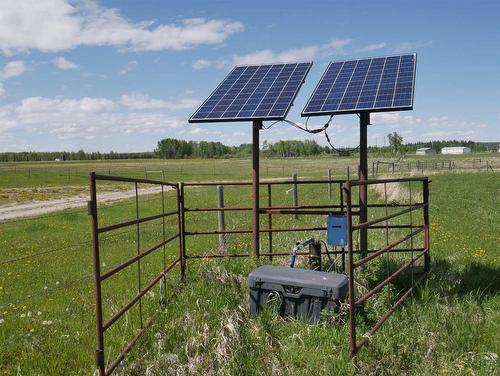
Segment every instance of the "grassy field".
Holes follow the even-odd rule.
[[[270,309],[255,318],[248,318],[246,276],[257,265],[268,260],[238,259],[189,262],[185,284],[179,283],[178,268],[174,269],[167,282],[165,308],[158,304],[160,291],[156,288],[143,302],[145,317],[158,313],[152,327],[138,343],[119,372],[133,375],[180,374],[275,375],[333,374],[420,375],[489,375],[498,373],[500,318],[499,278],[500,264],[498,247],[500,230],[498,175],[494,173],[432,175],[431,192],[431,233],[433,266],[432,273],[415,295],[374,336],[369,346],[362,349],[354,365],[348,355],[348,327],[345,313],[327,314],[319,324],[313,325],[297,320],[282,320]],[[94,368],[95,335],[89,218],[85,210],[70,210],[33,219],[0,223],[0,247],[3,255],[0,267],[0,375],[42,375],[91,374]],[[248,178],[249,162],[245,160],[189,161],[72,164],[76,169],[74,180],[52,164],[40,175],[33,171],[24,180],[15,172],[6,173],[0,184],[2,189],[47,186],[81,186],[87,183],[86,170],[98,167],[112,173],[144,177],[146,171],[172,170],[164,178],[168,180],[195,180]],[[355,169],[355,160],[305,160],[263,161],[263,175],[271,177],[288,176],[296,170],[303,178],[325,176],[327,167],[344,176],[346,161]],[[106,319],[136,293],[136,268],[130,267],[111,278],[103,288]],[[103,270],[136,253],[135,231],[134,227],[102,236],[102,262]],[[138,306],[114,325],[106,337],[107,359],[115,357],[138,326]],[[387,307],[410,277],[408,275],[380,293],[358,318],[361,328],[368,328]],[[164,261],[171,262],[178,255],[178,243],[174,242],[165,249],[147,256],[141,264],[142,279],[147,280],[160,271]],[[130,219],[135,216],[135,201],[126,200],[100,209],[100,225]],[[216,206],[215,187],[188,189],[186,206]],[[187,254],[217,253],[217,236],[187,238]],[[162,223],[158,221],[141,227],[141,249],[154,245],[162,235]],[[307,190],[299,189],[300,204],[327,204],[326,185]],[[323,225],[324,218],[277,216],[273,220],[275,226]],[[188,229],[216,229],[216,215],[194,214],[187,217]],[[316,234],[288,233],[274,237],[275,250],[289,251],[294,242]],[[233,235],[228,238],[228,253],[250,252],[251,240],[249,235]],[[239,205],[250,200],[250,189],[228,188],[225,192],[226,205]],[[140,216],[156,213],[161,201],[160,195],[140,196]],[[250,228],[250,213],[231,214],[226,217],[227,227],[233,229]],[[292,199],[286,186],[273,190],[273,204],[291,205]],[[369,270],[374,276],[383,274],[387,265],[376,261]],[[168,211],[176,208],[173,191],[165,194]],[[176,233],[176,221],[172,219],[166,223],[167,236]],[[401,256],[392,255],[388,265],[394,268],[401,263]],[[371,237],[372,246],[380,245],[385,239],[382,234]],[[161,178],[161,173],[148,172],[150,178]],[[286,263],[289,259],[283,258],[272,263]],[[264,235],[261,246],[266,249],[267,243]],[[380,200],[375,191],[369,197]]]
[[[248,179],[252,163],[247,159],[194,160],[125,160],[91,161],[39,162],[16,162],[0,164],[0,205],[37,200],[41,201],[71,196],[87,192],[89,171],[93,171],[105,175],[114,175],[176,181],[227,179]],[[335,177],[346,176],[348,167],[351,174],[355,176],[357,169],[357,156],[339,158],[325,157],[313,158],[261,159],[261,174],[263,178],[290,177],[294,172],[303,178],[312,177],[326,177],[328,168]],[[496,152],[470,155],[456,156],[439,155],[423,157],[414,155],[406,157],[405,162],[451,160],[455,163],[457,171],[475,166],[477,171],[485,170],[487,160],[493,168],[500,166],[500,158]],[[371,172],[373,162],[377,160],[392,162],[398,159],[378,158],[374,157],[368,161]],[[380,173],[392,172],[390,165],[380,165]],[[120,189],[124,187],[117,184],[111,184],[110,189]],[[433,171],[429,169],[426,173]]]

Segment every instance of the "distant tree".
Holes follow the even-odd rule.
[[[392,132],[394,133],[389,133],[387,136],[392,152],[396,154],[402,151],[403,141],[403,137],[398,134],[397,132]]]

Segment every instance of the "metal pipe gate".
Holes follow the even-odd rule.
[[[429,180],[425,178],[411,178],[372,180],[319,180],[297,181],[290,180],[270,181],[262,181],[258,184],[267,188],[263,191],[267,193],[267,206],[262,206],[258,209],[257,218],[264,214],[267,218],[267,228],[259,228],[258,236],[265,235],[268,239],[268,252],[260,252],[260,256],[267,256],[271,261],[274,256],[289,256],[290,252],[275,252],[273,248],[273,234],[283,232],[299,232],[326,231],[326,226],[292,227],[273,228],[273,215],[325,215],[330,214],[345,215],[347,219],[347,246],[339,251],[330,251],[330,254],[341,255],[343,260],[348,259],[349,295],[350,355],[355,356],[357,352],[414,290],[416,285],[430,269],[429,210]],[[186,251],[186,237],[195,236],[229,234],[252,234],[256,228],[252,226],[246,229],[191,231],[186,226],[186,213],[229,212],[254,211],[252,206],[223,207],[185,207],[186,188],[191,187],[216,186],[252,186],[252,181],[181,182],[177,184],[147,179],[140,179],[90,174],[90,189],[89,214],[92,220],[93,258],[96,313],[96,363],[100,376],[111,374],[125,357],[153,320],[154,316],[143,322],[142,301],[144,295],[165,278],[172,269],[179,264],[181,281],[185,279],[186,261],[213,258],[250,257],[251,253],[213,254],[191,254]],[[413,266],[420,257],[424,257],[424,274],[415,282],[412,277],[412,285],[358,342],[356,335],[356,307],[363,304],[407,269]],[[132,183],[135,187],[135,219],[103,226],[98,223],[97,189],[96,185],[97,181],[108,181]],[[386,193],[384,203],[366,204],[368,212],[373,209],[385,209],[385,216],[360,222],[360,205],[352,202],[353,190],[361,187],[366,191],[369,185],[397,183],[413,183],[422,183],[422,202],[413,203],[410,192],[410,203],[400,203],[388,202]],[[291,184],[305,185],[320,184],[327,186],[336,185],[339,189],[338,204],[318,205],[272,206],[272,186]],[[137,236],[137,254],[130,258],[102,272],[100,260],[100,234],[131,226],[136,226]],[[102,284],[111,277],[134,264],[137,268],[137,293],[133,298],[116,311],[108,321],[103,320]],[[354,287],[356,269],[362,269],[369,261],[388,253],[406,253],[411,252],[411,258],[399,268],[363,296],[357,296]],[[140,318],[140,328],[115,359],[110,361],[105,360],[105,334],[114,323],[138,303]],[[143,217],[139,216],[138,184],[143,184],[161,187],[161,207],[159,213]],[[385,229],[387,236],[386,246],[374,249],[355,249],[353,233],[362,230],[368,231]],[[145,250],[140,249],[140,225],[155,220],[162,220],[163,235],[155,245]],[[164,252],[162,271],[148,282],[141,281],[141,259],[160,250]],[[178,255],[172,263],[166,264],[165,246],[172,242],[178,242]],[[165,192],[167,188],[175,191],[176,210],[165,211]],[[177,218],[175,234],[169,237],[165,235],[165,219],[172,216]],[[406,230],[410,232],[396,241],[389,243],[389,230]],[[411,219],[412,213],[419,210],[423,211],[423,224],[414,224]],[[410,223],[389,224],[390,220],[400,217],[410,213]],[[413,247],[413,238],[422,232],[424,236],[424,247]],[[412,242],[410,248],[395,248],[406,241]],[[403,208],[396,213],[388,214],[390,208]],[[308,255],[308,252],[300,252],[299,255]]]

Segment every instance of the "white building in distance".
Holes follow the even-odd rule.
[[[435,155],[436,153],[436,152],[433,148],[427,147],[423,147],[425,148],[420,148],[416,150],[416,155]]]
[[[459,146],[457,147],[445,147],[441,149],[441,154],[452,154],[456,155],[461,154],[467,154],[471,152],[471,150],[469,147]]]

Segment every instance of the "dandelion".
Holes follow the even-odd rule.
[[[32,312],[30,311],[28,311],[27,316],[27,317],[31,317],[32,316]]]
[[[44,320],[42,323],[42,325],[47,326],[53,325],[51,324],[53,323],[52,320]]]
[[[20,318],[25,318],[26,316],[26,314],[22,313],[21,315],[20,313]]]
[[[39,316],[43,313],[40,311],[38,311],[37,314]]]
[[[47,290],[49,288],[46,286],[44,286],[44,290]]]
[[[0,324],[3,324],[5,321],[2,317],[0,320]]]
[[[58,285],[61,283],[58,281],[57,280],[55,284]]]

